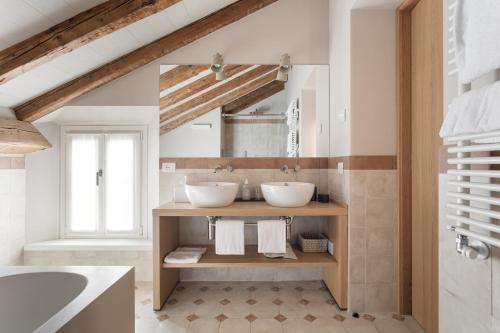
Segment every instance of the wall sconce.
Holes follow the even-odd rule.
[[[290,60],[290,56],[287,54],[283,54],[280,59],[280,62],[277,75],[276,80],[286,82],[288,79],[288,72],[290,71],[291,67]]]
[[[217,81],[221,81],[225,79],[226,79],[225,72],[224,74],[223,58],[221,54],[220,53],[216,53],[213,57],[212,66],[211,64],[210,70],[215,73]]]

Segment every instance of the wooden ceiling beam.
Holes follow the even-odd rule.
[[[285,82],[281,81],[274,81],[258,89],[253,91],[246,95],[223,106],[222,111],[224,113],[237,113],[270,97],[284,90],[285,86]]]
[[[220,82],[215,79],[215,73],[211,73],[174,91],[160,98],[160,110],[164,109],[177,103],[197,93],[209,88],[214,85]],[[228,65],[224,67],[224,72],[227,78],[229,78],[251,67],[250,65]],[[166,73],[165,74],[169,73],[170,71]]]
[[[277,1],[278,0],[240,0],[203,18],[177,30],[159,39],[137,49],[77,78],[39,96],[15,108],[17,118],[21,120],[34,121],[58,109],[74,99],[79,97],[131,72],[157,59],[206,36],[259,10]]]
[[[204,71],[208,70],[210,66],[208,65],[180,65],[160,75],[160,91],[163,91],[172,87],[199,74]]]
[[[275,70],[249,83],[238,88],[195,109],[190,112],[179,117],[167,123],[160,128],[160,135],[164,134],[182,125],[207,113],[215,109],[231,102],[275,80],[276,78],[277,71]]]
[[[0,51],[0,83],[4,83],[42,64],[109,34],[114,31],[124,27],[167,8],[180,1],[178,0],[109,0],[77,15],[4,50]]]
[[[229,80],[225,83],[214,88],[171,109],[165,112],[160,115],[160,122],[164,122],[201,105],[208,102],[217,97],[239,87],[240,86],[263,75],[276,68],[276,65],[261,65],[232,79]]]

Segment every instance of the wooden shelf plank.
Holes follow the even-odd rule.
[[[294,208],[283,208],[270,206],[264,201],[260,202],[234,202],[231,206],[216,208],[197,208],[188,203],[168,203],[160,206],[153,210],[155,216],[347,216],[347,208],[337,203],[325,203],[311,202],[305,206]]]
[[[261,254],[257,253],[257,245],[247,245],[245,248],[245,255],[216,255],[215,250],[213,245],[205,245],[201,247],[207,247],[207,251],[198,263],[194,264],[163,264],[163,268],[207,268],[236,267],[329,267],[337,265],[335,258],[327,253],[303,253],[298,247],[293,246],[294,251],[298,260],[288,259],[275,259],[267,258]]]

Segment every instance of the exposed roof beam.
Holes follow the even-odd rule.
[[[78,48],[90,42],[171,6],[180,0],[110,0],[77,15],[4,50],[0,51],[0,83],[6,82],[33,68],[54,58]]]
[[[231,102],[275,80],[277,71],[275,70],[247,84],[205,104],[167,123],[160,128],[160,134],[164,134],[182,125],[207,113],[215,109]]]
[[[17,118],[21,120],[34,121],[56,110],[72,100],[101,86],[125,75],[161,57],[189,44],[250,14],[277,1],[278,0],[240,0],[228,6],[186,26],[151,43],[141,47],[117,59],[35,98],[15,108]]]
[[[211,73],[172,92],[166,95],[160,99],[160,110],[164,109],[181,101],[197,93],[209,88],[214,85],[220,82],[215,79],[215,74]],[[241,72],[251,67],[250,65],[228,65],[224,67],[224,72],[227,78],[229,78],[236,74]],[[170,73],[172,70],[164,74]]]
[[[262,75],[276,68],[276,65],[261,65],[232,79],[228,80],[227,82],[183,103],[165,112],[160,115],[160,122],[163,122],[201,105],[246,83],[257,78]]]
[[[253,91],[246,95],[223,106],[222,113],[237,113],[251,106],[284,90],[285,86],[285,82],[281,81],[274,81],[266,85]]]
[[[208,65],[180,65],[160,75],[160,91],[168,89],[178,84],[195,76],[204,71],[208,70],[210,66]]]

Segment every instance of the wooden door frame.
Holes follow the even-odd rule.
[[[406,315],[412,315],[412,168],[411,159],[412,133],[411,129],[412,93],[412,68],[411,55],[412,35],[411,12],[421,0],[405,0],[398,8],[396,12],[396,75],[397,89],[396,93],[397,101],[397,169],[398,191],[398,270],[397,274],[398,288],[398,312]]]

